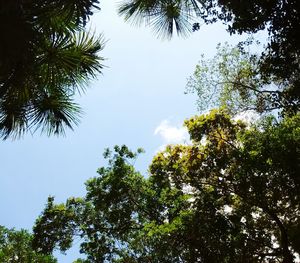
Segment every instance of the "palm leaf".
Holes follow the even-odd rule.
[[[171,38],[176,33],[184,37],[191,33],[192,29],[192,25],[196,17],[201,14],[201,7],[204,7],[202,1],[196,0],[132,0],[122,3],[119,7],[119,14],[124,16],[125,20],[133,23],[139,25],[143,23],[148,26],[153,27],[155,34],[160,38]]]
[[[95,77],[97,73],[100,73],[103,66],[101,63],[104,59],[96,54],[103,49],[104,45],[101,37],[97,38],[83,31],[72,36],[66,35],[62,36],[53,34],[50,39],[46,39],[44,47],[39,58],[39,63],[40,75],[43,79],[43,81],[49,87],[62,88],[64,91],[69,90],[73,93],[77,90],[84,89],[89,79]]]
[[[45,132],[49,135],[54,134],[58,135],[61,134],[65,134],[65,127],[72,129],[74,125],[78,125],[81,112],[80,108],[77,104],[73,102],[72,98],[66,95],[59,92],[56,92],[52,94],[45,94],[40,95],[38,99],[34,101],[32,109],[30,113],[30,126],[35,128],[36,131],[40,128],[42,132]]]

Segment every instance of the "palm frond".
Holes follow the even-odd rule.
[[[28,127],[27,122],[27,112],[30,105],[30,100],[35,90],[34,83],[30,83],[30,78],[25,76],[30,72],[24,69],[19,69],[14,72],[9,79],[2,83],[0,91],[1,96],[0,97],[0,138],[6,139],[10,137],[14,139],[19,137],[24,134],[24,133]]]
[[[35,127],[35,131],[41,128],[41,131],[46,133],[49,135],[54,134],[58,135],[65,134],[65,129],[66,127],[71,129],[79,123],[79,117],[82,112],[80,108],[77,104],[73,102],[72,98],[66,95],[59,92],[56,92],[52,94],[47,94],[45,93],[38,98],[38,99],[34,101],[32,109],[30,113],[30,127]]]
[[[32,1],[29,9],[27,5],[28,13],[28,17],[32,17],[35,25],[44,31],[46,29],[51,29],[57,32],[68,32],[66,31],[74,32],[78,30],[82,30],[85,26],[90,17],[93,13],[93,10],[97,10],[101,9],[98,7],[99,1],[97,0],[39,0],[35,1]]]
[[[143,23],[148,26],[153,27],[155,34],[160,38],[166,38],[170,39],[174,35],[175,31],[178,35],[185,37],[192,32],[192,24],[195,18],[200,11],[200,2],[196,0],[187,0],[183,1],[179,0],[132,0],[121,4],[119,7],[119,14],[123,16],[126,21],[131,21],[133,24],[140,25]]]
[[[158,11],[160,7],[160,0],[131,0],[126,2],[119,5],[118,11],[120,15],[124,17],[126,21],[131,21],[133,24],[140,25],[143,23],[148,24],[151,20],[152,15],[158,12]]]
[[[82,31],[71,36],[66,35],[62,36],[53,34],[49,39],[45,40],[46,44],[39,58],[39,66],[40,74],[43,78],[43,82],[47,84],[48,87],[60,88],[66,91],[68,90],[72,93],[84,90],[89,79],[96,77],[97,73],[101,73],[101,69],[105,66],[101,63],[104,59],[98,55],[98,52],[102,50],[104,46],[104,42],[101,36],[97,38],[85,31]]]
[[[89,80],[96,77],[103,70],[102,57],[97,53],[104,48],[104,42],[102,36],[98,37],[85,31],[85,25],[94,9],[98,8],[98,0],[36,0],[34,1],[10,1],[4,5],[0,5],[1,21],[0,25],[4,38],[0,43],[0,138],[18,137],[25,132],[40,129],[49,134],[54,134],[64,133],[65,128],[72,128],[78,123],[81,111],[77,104],[73,102],[73,95],[85,90]]]
[[[165,38],[170,39],[174,34],[174,32],[183,37],[185,37],[191,33],[192,26],[191,19],[190,11],[185,4],[180,1],[165,1],[160,7],[160,11],[156,14],[154,14],[152,19],[151,26],[153,26],[155,32],[159,38]]]
[[[19,101],[16,101],[10,100],[8,104],[6,100],[1,100],[0,103],[0,138],[4,139],[5,140],[9,138],[10,137],[14,139],[19,137],[23,134],[24,134],[27,128],[27,126],[26,105],[20,105]]]

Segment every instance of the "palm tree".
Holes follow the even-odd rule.
[[[194,0],[129,0],[122,3],[119,8],[119,13],[125,17],[125,20],[130,20],[134,23],[139,24],[144,23],[148,26],[152,27],[157,35],[162,38],[170,38],[173,36],[174,32],[181,36],[187,36],[192,30],[192,24],[198,14],[200,10],[200,1]]]
[[[95,37],[84,29],[93,8],[97,8],[98,1],[94,0],[12,0],[0,4],[0,30],[2,37],[0,44],[0,135],[3,139],[19,136],[28,131],[35,131],[40,129],[48,134],[63,134],[66,127],[73,128],[78,122],[80,115],[80,108],[74,101],[74,95],[84,89],[89,79],[94,77],[104,67],[101,63],[103,59],[97,53],[103,49],[103,42],[101,37]]]

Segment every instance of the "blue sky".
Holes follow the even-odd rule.
[[[156,151],[165,143],[180,142],[185,138],[185,133],[181,129],[183,120],[196,114],[196,97],[192,95],[184,95],[185,86],[188,78],[192,73],[202,53],[209,57],[214,55],[217,43],[222,42],[236,43],[242,38],[230,37],[221,24],[203,26],[200,30],[186,39],[175,38],[170,41],[163,41],[156,38],[150,29],[143,27],[133,27],[117,15],[115,1],[101,1],[101,10],[94,15],[91,20],[91,30],[98,34],[103,33],[106,40],[106,45],[101,55],[106,58],[104,63],[107,67],[103,70],[103,74],[98,76],[97,80],[91,81],[86,93],[77,99],[85,112],[79,125],[74,132],[68,131],[65,137],[49,137],[37,133],[33,135],[28,134],[19,140],[9,140],[1,142],[0,151],[1,169],[0,173],[0,224],[10,228],[14,227],[18,229],[22,228],[31,229],[35,220],[42,210],[49,195],[54,195],[57,202],[62,202],[71,196],[81,196],[85,194],[84,182],[89,178],[95,176],[97,168],[104,165],[102,155],[104,148],[111,147],[117,144],[127,144],[132,150],[142,146],[147,152],[136,161],[137,169],[146,172],[147,167]],[[59,256],[59,262],[70,262],[77,257],[77,253],[72,252],[65,256]]]

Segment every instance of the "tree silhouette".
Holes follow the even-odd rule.
[[[83,90],[89,79],[94,77],[103,67],[101,63],[103,59],[97,54],[103,47],[102,39],[93,35],[86,31],[85,27],[93,9],[97,8],[98,1],[92,0],[83,0],[79,1],[71,0],[64,1],[60,0],[33,1],[29,0],[16,0],[12,1],[2,1],[0,5],[0,29],[2,36],[0,46],[0,137],[4,138],[20,136],[27,131],[34,131],[40,128],[48,134],[63,134],[65,127],[72,128],[78,121],[80,110],[79,106],[73,101],[74,95]]]

